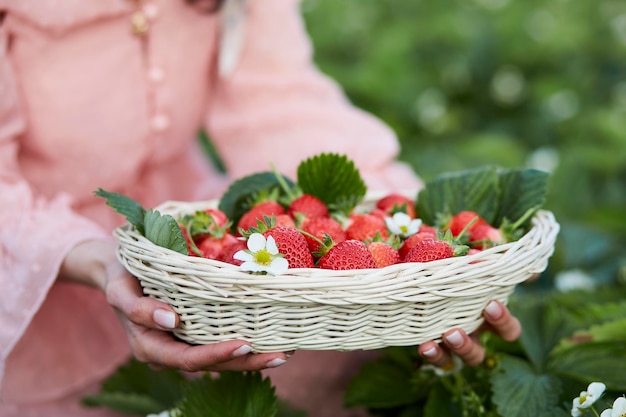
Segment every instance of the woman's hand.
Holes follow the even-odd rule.
[[[444,345],[443,347],[432,341],[423,343],[418,349],[419,354],[428,362],[438,367],[446,367],[452,363],[451,351],[460,357],[465,364],[472,366],[482,363],[485,357],[485,351],[478,339],[478,333],[474,333],[468,336],[462,329],[452,329],[443,334],[442,340]],[[484,322],[478,330],[478,332],[485,330],[493,332],[506,341],[515,341],[521,334],[521,324],[501,302],[493,300],[489,303],[483,312]],[[541,274],[534,274],[525,282],[531,282],[536,280]]]
[[[451,329],[442,335],[443,346],[432,341],[426,342],[419,346],[418,351],[421,356],[427,361],[432,364],[439,367],[445,367],[452,362],[451,352],[459,356],[467,365],[472,366],[480,364],[485,359],[485,351],[478,339],[478,334],[467,335],[462,329]],[[517,339],[521,333],[521,326],[519,322],[509,311],[503,304],[498,301],[491,301],[486,307],[482,314],[486,321],[480,330],[488,330],[493,332],[506,341],[512,341]]]
[[[105,294],[108,302],[115,310],[127,334],[133,354],[139,360],[149,364],[156,368],[174,368],[191,372],[197,371],[258,370],[279,366],[287,360],[286,353],[274,353],[252,354],[249,344],[243,341],[229,341],[206,345],[190,345],[175,338],[170,332],[179,325],[180,319],[171,306],[149,297],[144,296],[138,280],[130,275],[116,259],[114,242],[92,240],[81,243],[70,252],[65,259],[60,272],[59,279],[81,283],[101,289]]]

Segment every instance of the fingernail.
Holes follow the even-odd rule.
[[[285,354],[287,358],[291,358],[295,353],[295,350],[293,350],[291,351],[285,352]]]
[[[276,358],[272,360],[268,362],[267,361],[266,367],[269,368],[274,368],[279,366],[285,363],[287,361],[279,358]]]
[[[153,319],[155,323],[164,328],[170,329],[174,329],[176,320],[175,319],[175,314],[171,311],[160,309],[156,309],[153,314]]]
[[[233,350],[232,357],[236,358],[244,356],[252,352],[252,347],[249,345],[242,345],[234,351]]]
[[[449,344],[455,347],[460,347],[463,343],[463,337],[459,331],[458,330],[446,336],[445,337]]]
[[[499,304],[495,301],[491,301],[485,308],[485,312],[493,319],[497,319],[501,317],[502,315],[502,310]]]
[[[423,356],[430,357],[430,358],[435,357],[437,353],[437,349],[435,347],[431,347],[431,348],[423,352],[422,353]]]

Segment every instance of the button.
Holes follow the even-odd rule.
[[[156,83],[160,82],[164,79],[165,75],[165,73],[162,67],[155,66],[150,68],[148,72],[148,76],[149,80]]]
[[[149,69],[148,73],[148,77],[151,81],[156,82],[160,82],[164,79],[165,75],[165,72],[162,67],[154,66]]]
[[[168,116],[164,114],[156,114],[151,120],[151,126],[153,130],[160,132],[166,130],[170,125],[170,120]]]
[[[156,4],[152,3],[146,3],[142,8],[142,10],[145,16],[148,20],[153,20],[157,17],[158,17],[159,12],[159,8]]]

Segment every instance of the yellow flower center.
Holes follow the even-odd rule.
[[[270,252],[264,249],[262,249],[254,254],[256,262],[260,265],[266,266],[270,265],[272,260],[272,256]]]
[[[408,233],[409,229],[407,225],[404,225],[400,226],[400,228],[401,232],[405,234]]]

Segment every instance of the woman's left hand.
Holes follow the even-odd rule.
[[[419,346],[418,351],[421,357],[434,366],[445,368],[452,362],[451,352],[460,357],[464,363],[470,366],[475,366],[483,362],[485,355],[485,351],[478,339],[478,332],[468,335],[462,329],[453,328],[443,334],[442,340],[443,345],[430,341],[426,342]],[[489,303],[483,312],[485,322],[480,330],[490,330],[506,341],[515,341],[521,334],[521,324],[501,302],[493,300]]]

